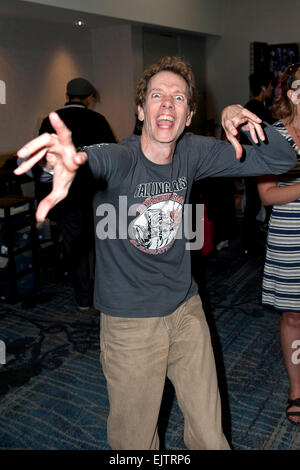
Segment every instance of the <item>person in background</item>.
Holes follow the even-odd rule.
[[[63,253],[67,269],[73,288],[78,310],[88,310],[92,304],[93,292],[90,265],[90,255],[94,250],[93,198],[96,190],[94,178],[88,165],[84,165],[79,170],[71,186],[68,196],[52,210],[50,216],[56,220],[62,237]],[[111,143],[116,141],[112,131],[105,117],[99,113],[89,109],[93,103],[96,96],[96,88],[87,80],[78,76],[67,83],[66,92],[67,101],[64,106],[56,111],[62,120],[72,133],[72,138],[76,148],[97,143]],[[34,172],[36,197],[39,203],[51,190],[52,186],[52,175],[43,171],[41,167],[35,165]],[[40,126],[39,134],[56,132],[47,116]]]
[[[281,81],[281,91],[276,104],[276,116],[279,120],[273,125],[285,138],[296,154],[298,162],[295,168],[278,177],[271,175],[259,177],[258,190],[263,204],[273,206],[269,224],[267,243],[267,250],[263,278],[262,303],[275,308],[281,313],[280,334],[283,356],[289,378],[290,388],[286,414],[290,422],[300,425],[300,364],[299,360],[300,332],[300,194],[300,63],[289,66],[286,70]]]
[[[271,72],[263,70],[256,72],[252,73],[249,78],[249,84],[252,97],[245,105],[244,107],[252,112],[258,116],[264,121],[270,123],[274,123],[274,118],[271,113],[269,109],[272,100],[274,88],[273,83],[273,76]]]
[[[262,205],[257,189],[257,177],[250,177],[244,178],[245,190],[245,202],[244,215],[242,229],[242,249],[245,254],[251,256],[258,254],[262,251],[257,240],[257,217],[261,209]],[[247,109],[254,113],[264,121],[271,124],[275,121],[267,105],[271,103],[274,88],[273,85],[273,77],[270,71],[261,70],[250,75],[249,79],[250,89],[253,97],[243,106]],[[247,140],[246,136],[241,136],[241,143],[247,144]]]
[[[294,152],[278,132],[266,125],[264,134],[258,117],[238,105],[226,107],[221,117],[229,142],[223,142],[211,137],[198,136],[184,131],[190,124],[197,105],[197,90],[193,73],[189,65],[178,57],[164,57],[145,70],[136,87],[136,101],[139,120],[143,122],[141,135],[133,135],[117,144],[88,146],[77,152],[72,142],[70,133],[57,114],[51,113],[51,121],[58,135],[43,134],[25,145],[18,153],[19,158],[31,156],[14,172],[20,175],[45,157],[45,168],[54,172],[52,192],[40,203],[36,214],[37,220],[43,220],[51,207],[66,196],[78,168],[87,161],[96,179],[107,181],[107,188],[95,197],[96,217],[96,247],[95,306],[101,313],[100,339],[102,368],[106,378],[110,407],[107,431],[109,444],[113,450],[159,450],[159,442],[157,424],[166,377],[173,383],[180,408],[184,416],[184,440],[188,449],[202,449],[229,450],[230,446],[223,432],[221,418],[221,404],[210,334],[196,283],[191,274],[190,246],[188,242],[194,237],[185,230],[183,236],[177,236],[189,215],[187,206],[193,181],[212,176],[242,176],[285,172],[297,163]],[[254,145],[244,146],[246,157],[241,163],[242,148],[236,138],[239,125],[249,130]],[[102,231],[108,222],[105,214],[111,208],[111,237]],[[126,195],[126,214],[120,209]]]
[[[204,179],[197,183],[202,194],[203,200],[207,210],[207,216],[209,220],[213,225],[214,231],[214,236],[213,236],[215,247],[218,251],[228,247],[230,242],[237,236],[237,227],[235,211],[235,203],[234,198],[236,189],[235,187],[234,178],[222,178],[214,177],[212,178]],[[209,127],[206,127],[204,131],[204,135],[210,135],[215,137],[215,133],[211,133],[218,126],[214,123],[214,127],[208,120]],[[226,134],[223,130],[221,133],[221,139],[226,141]]]

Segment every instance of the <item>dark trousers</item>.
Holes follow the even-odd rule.
[[[74,291],[75,298],[78,305],[83,306],[91,305],[92,301],[92,293],[90,277],[90,270],[89,257],[90,251],[93,245],[92,241],[93,223],[91,219],[86,216],[83,209],[64,210],[58,216],[58,222],[62,237],[64,254],[66,265]]]
[[[244,216],[242,232],[242,242],[244,250],[255,250],[257,241],[257,223],[256,218],[260,210],[261,206],[261,201],[258,193],[257,186],[257,177],[248,177],[244,179],[245,187],[246,203],[244,212]]]
[[[94,249],[94,234],[92,204],[92,197],[88,197],[83,193],[81,202],[79,198],[69,195],[67,199],[62,201],[50,211],[49,218],[55,221],[58,225],[59,230],[62,236],[62,243],[65,266],[69,274],[73,289],[76,301],[81,306],[88,306],[92,304],[92,296],[93,296],[90,278],[90,268],[89,263],[90,251]],[[36,196],[38,204],[47,194],[49,194],[52,188],[52,183],[43,183],[36,181]]]

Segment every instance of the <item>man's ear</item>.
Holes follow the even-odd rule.
[[[138,117],[139,121],[144,121],[144,113],[143,109],[139,104],[138,109]]]
[[[186,127],[190,126],[192,119],[192,118],[194,114],[194,113],[192,110],[187,116],[186,123]]]

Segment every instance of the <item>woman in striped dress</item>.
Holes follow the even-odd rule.
[[[272,306],[281,312],[280,338],[283,355],[290,383],[290,389],[286,413],[289,421],[300,426],[300,63],[288,67],[283,75],[281,83],[281,91],[276,104],[276,117],[280,120],[273,125],[288,141],[298,155],[298,165],[287,173],[278,177],[271,175],[259,178],[258,189],[263,205],[273,205],[272,213],[269,224],[266,259],[264,269],[262,303]]]

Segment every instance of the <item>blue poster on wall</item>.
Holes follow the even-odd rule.
[[[274,92],[272,102],[268,103],[269,107],[273,105],[275,100],[279,93],[280,89],[281,78],[285,69],[290,65],[299,61],[299,44],[295,43],[275,44],[269,45],[271,44],[260,42],[253,42],[250,46],[250,73],[265,71],[271,72],[273,79]]]

